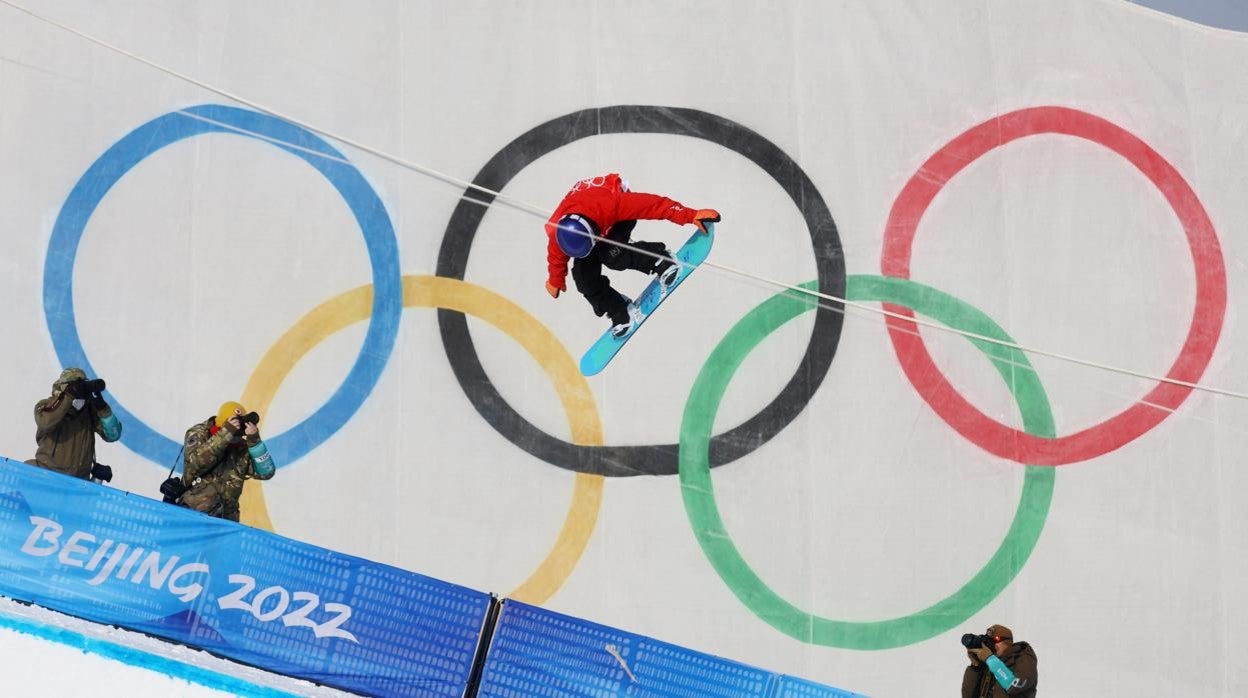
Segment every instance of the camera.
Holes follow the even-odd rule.
[[[90,478],[100,482],[111,482],[113,474],[112,469],[110,465],[94,462],[90,472]]]
[[[104,380],[98,378],[91,380],[79,380],[73,381],[67,384],[66,390],[75,398],[84,399],[90,396],[94,393],[99,393],[105,390],[106,384]]]
[[[986,635],[968,634],[961,636],[961,643],[968,649],[977,649],[983,647],[992,648],[995,643],[993,637]]]
[[[170,504],[181,505],[180,499],[187,490],[180,477],[168,477],[161,485],[159,489],[163,497],[163,501]]]
[[[240,428],[245,429],[248,423],[255,425],[258,425],[259,419],[260,419],[258,413],[252,412],[240,415],[234,415],[229,418],[231,419],[238,418]],[[225,424],[220,425],[224,428]]]

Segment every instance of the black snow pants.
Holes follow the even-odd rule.
[[[588,300],[597,316],[607,315],[615,325],[628,322],[627,299],[612,287],[609,280],[603,273],[602,267],[614,270],[635,270],[650,274],[660,273],[670,265],[671,261],[664,261],[635,250],[600,241],[586,257],[575,259],[571,271],[577,290]],[[640,250],[671,257],[665,245],[657,242],[631,242],[631,234],[636,224],[635,220],[619,221],[609,229],[606,236],[608,240],[629,244]]]

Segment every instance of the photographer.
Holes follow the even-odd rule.
[[[967,654],[971,663],[964,671],[961,698],[1003,698],[1007,696],[1020,696],[1026,698],[1035,698],[1038,674],[1036,653],[1027,642],[1013,642],[1011,629],[1001,625],[991,625],[985,635],[966,634],[962,638],[962,643],[967,649]]]
[[[239,502],[245,480],[252,478],[266,481],[274,476],[275,466],[258,432],[258,414],[245,412],[242,406],[235,402],[228,402],[222,405],[217,415],[187,430],[184,441],[184,470],[182,482],[186,489],[181,498],[181,503],[190,508],[215,517],[239,521]]]
[[[78,368],[66,368],[52,386],[51,396],[37,402],[34,408],[37,452],[35,457],[27,463],[83,479],[91,478],[102,481],[111,481],[112,468],[95,462],[95,435],[99,434],[106,442],[115,442],[121,437],[122,426],[101,394],[105,387],[103,379],[87,380],[85,372]]]

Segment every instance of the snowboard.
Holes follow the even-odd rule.
[[[601,372],[655,311],[708,256],[714,240],[714,223],[706,223],[707,233],[695,232],[675,254],[673,258],[682,263],[676,279],[664,294],[657,277],[653,278],[635,302],[639,307],[642,317],[624,336],[616,338],[609,329],[586,351],[580,362],[580,369],[583,375],[592,376]]]

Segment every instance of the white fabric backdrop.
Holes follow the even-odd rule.
[[[161,64],[399,157],[469,180],[503,146],[535,125],[576,110],[622,104],[676,106],[714,113],[754,130],[786,151],[809,176],[837,220],[849,274],[878,274],[886,219],[902,186],[928,157],[966,129],[1018,108],[1061,105],[1106,118],[1150,145],[1185,177],[1212,220],[1226,265],[1227,313],[1204,383],[1248,391],[1241,360],[1248,147],[1248,38],[1192,25],[1111,0],[1034,0],[1022,2],[550,3],[29,2],[33,9]],[[1248,515],[1239,502],[1248,407],[1241,399],[1196,394],[1145,436],[1090,461],[1060,466],[1046,528],[1019,576],[975,615],[924,641],[874,652],[792,640],[752,614],[717,576],[691,532],[676,476],[608,480],[589,548],[546,606],[766,667],[881,696],[952,694],[965,661],[957,636],[1003,622],[1038,650],[1043,695],[1245,695],[1245,660],[1232,644],[1245,613]],[[208,135],[161,150],[124,177],[92,216],[76,256],[74,298],[81,341],[115,396],[154,429],[173,438],[240,392],[266,350],[313,306],[372,279],[360,233],[343,202],[308,165],[254,140]],[[945,424],[906,381],[879,317],[849,317],[832,368],[808,408],[769,444],[712,474],[726,528],[766,584],[806,612],[850,622],[894,618],[928,607],[965,583],[995,550],[1016,509],[1023,467],[984,452]],[[1193,312],[1197,274],[1178,218],[1142,174],[1105,148],[1069,136],[1040,135],[994,150],[950,181],[921,220],[911,276],[983,310],[1021,343],[1154,374],[1166,373],[1182,345]],[[500,594],[519,586],[546,553],[564,521],[574,476],[514,447],[477,414],[451,373],[432,310],[406,309],[383,378],[347,426],[264,488],[275,531]],[[0,454],[33,456],[31,409],[60,370],[43,312],[42,282],[52,226],[73,184],[103,151],[142,122],[187,106],[230,101],[0,6],[0,218],[3,222]],[[724,213],[711,261],[793,284],[815,278],[810,239],[800,215],[776,183],[749,161],[715,144],[676,136],[614,135],[583,140],[541,158],[509,183],[505,194],[551,209],[575,179],[620,170],[635,187]],[[770,291],[703,268],[592,385],[607,444],[675,443],[689,389],[715,343]],[[545,294],[541,220],[495,206],[478,232],[465,278],[506,297],[547,325],[575,357],[606,327],[574,293],[552,302]],[[431,274],[460,190],[339,143],[382,198],[397,230],[402,274]],[[1149,382],[1033,356],[1062,435],[1088,428],[1125,409],[1151,388]],[[532,424],[564,440],[571,436],[555,390],[531,358],[502,332],[469,320],[482,364],[504,398]],[[300,422],[330,397],[354,361],[366,329],[360,323],[326,340],[295,366],[265,417],[270,436]],[[807,345],[809,314],[760,345],[730,385],[715,425],[720,432],[755,414],[782,390]],[[1021,420],[990,363],[963,338],[923,332],[940,368],[976,407],[1015,427]],[[154,497],[163,466],[118,445],[101,449],[120,487]],[[635,237],[677,244],[688,234],[664,223],[641,223]]]

